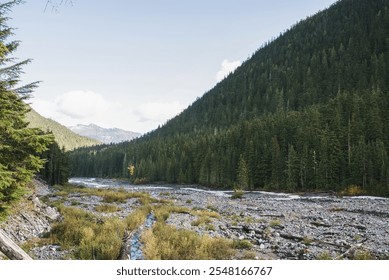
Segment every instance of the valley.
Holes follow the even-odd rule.
[[[389,255],[389,204],[387,198],[373,197],[338,197],[325,193],[295,194],[264,192],[246,192],[241,199],[232,199],[232,191],[215,191],[195,185],[132,185],[125,181],[104,179],[84,178],[71,178],[70,183],[83,187],[79,189],[73,187],[69,192],[64,188],[50,193],[44,200],[48,203],[60,203],[67,207],[84,211],[93,215],[94,223],[111,223],[113,218],[117,221],[131,221],[131,225],[127,224],[128,236],[136,232],[144,237],[139,239],[141,243],[136,245],[149,251],[145,258],[170,259],[168,255],[151,254],[150,243],[156,241],[157,236],[153,236],[151,231],[143,225],[147,215],[151,213],[156,216],[157,222],[171,227],[174,231],[201,236],[213,239],[222,239],[232,243],[231,252],[218,258],[225,259],[387,259]],[[71,252],[80,248],[51,244],[46,239],[47,244],[32,248],[29,253],[38,259],[54,259],[73,258]],[[189,256],[193,256],[190,248],[185,248],[185,243],[175,244],[175,250],[182,250]],[[123,256],[128,259],[129,252]]]

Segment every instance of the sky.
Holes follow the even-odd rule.
[[[93,123],[106,128],[114,127],[143,133],[153,130],[181,112],[194,101],[212,88],[229,73],[233,71],[265,43],[275,38],[295,23],[330,6],[335,0],[199,0],[192,1],[172,0],[75,0],[54,8],[50,5],[45,9],[47,0],[26,0],[24,4],[15,7],[10,13],[9,25],[15,29],[13,39],[22,41],[15,55],[19,60],[32,59],[32,63],[24,68],[22,83],[42,81],[29,101],[36,111],[67,126]]]

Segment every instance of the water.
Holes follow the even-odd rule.
[[[141,242],[141,237],[144,230],[152,227],[156,219],[153,213],[149,213],[143,226],[140,227],[132,236],[129,241],[130,247],[129,251],[129,255],[131,260],[144,260],[142,249],[143,244]]]

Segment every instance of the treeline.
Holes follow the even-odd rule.
[[[60,149],[59,145],[55,142],[52,142],[49,146],[47,150],[40,155],[44,160],[44,164],[43,168],[39,172],[38,176],[49,184],[52,185],[60,185],[65,183],[68,181],[70,172],[69,167],[68,157],[66,153],[64,148]]]
[[[120,177],[130,177],[127,166],[134,166],[134,174],[130,178],[142,182],[197,183],[219,187],[231,187],[241,181],[240,166],[245,166],[248,188],[259,189],[299,191],[314,190],[331,190],[338,191],[354,184],[371,194],[389,195],[388,149],[389,145],[389,0],[344,0],[338,2],[326,10],[297,24],[278,38],[264,46],[239,68],[177,117],[171,120],[164,126],[130,143],[78,150],[69,154],[73,176]]]
[[[248,168],[249,179],[248,186],[251,190],[258,188],[272,190],[304,191],[317,189],[339,191],[348,185],[358,185],[370,194],[389,195],[389,165],[387,149],[389,138],[383,131],[387,129],[389,124],[388,97],[380,92],[367,92],[362,96],[344,91],[324,106],[312,106],[301,112],[280,110],[273,114],[237,125],[218,133],[201,135],[201,133],[163,138],[152,138],[147,141],[138,140],[126,145],[104,146],[95,150],[85,149],[76,151],[70,155],[73,163],[72,174],[82,176],[113,177],[129,177],[128,166],[134,163],[135,169],[133,179],[137,178],[146,181],[160,181],[172,183],[195,183],[220,187],[232,187],[238,180],[238,161],[242,157]]]

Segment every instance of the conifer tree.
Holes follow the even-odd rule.
[[[27,128],[27,123],[25,120],[25,115],[28,111],[28,107],[24,102],[29,96],[36,83],[18,87],[20,74],[23,66],[29,62],[29,60],[23,61],[15,64],[11,54],[15,51],[18,46],[18,42],[14,41],[8,42],[6,40],[12,33],[12,29],[6,25],[6,14],[12,7],[21,1],[12,1],[0,5],[0,211],[5,209],[14,200],[18,198],[23,194],[26,184],[31,180],[34,175],[42,166],[43,162],[38,155],[46,150],[48,145],[52,140],[52,136],[43,134],[41,130],[37,129]]]
[[[242,155],[241,155],[239,160],[237,174],[237,179],[238,187],[241,189],[248,189],[249,185],[249,173],[248,169],[247,164]]]

